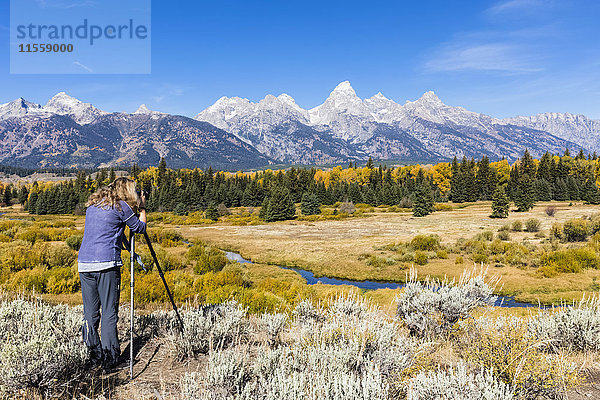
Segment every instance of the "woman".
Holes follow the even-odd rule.
[[[117,328],[121,273],[120,269],[122,265],[121,254],[123,233],[126,224],[134,233],[145,233],[146,226],[145,197],[140,198],[135,189],[135,181],[121,176],[109,185],[101,188],[88,198],[84,234],[78,257],[78,265],[84,309],[84,324],[82,328],[83,339],[89,350],[93,362],[97,364],[101,363],[108,370],[117,364],[120,352]],[[101,334],[99,338],[98,327],[101,321]],[[139,219],[136,215],[137,210],[140,214]],[[100,322],[100,307],[102,310]]]

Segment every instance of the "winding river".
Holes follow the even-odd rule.
[[[279,268],[295,271],[303,277],[309,285],[319,284],[342,285],[348,285],[356,287],[360,289],[368,290],[383,289],[395,289],[402,288],[405,284],[393,282],[377,281],[358,281],[324,277],[315,277],[313,272],[298,268],[288,267],[283,267],[279,266]],[[514,307],[536,307],[539,305],[528,303],[516,302],[512,296],[497,296],[495,306],[511,308]],[[253,264],[250,260],[244,259],[240,254],[229,251],[225,251],[225,254],[228,260],[240,263]]]

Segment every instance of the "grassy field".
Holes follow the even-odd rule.
[[[295,272],[282,269],[276,266],[291,266],[313,271],[315,275],[359,280],[404,281],[412,262],[383,262],[375,263],[368,261],[393,259],[397,253],[391,245],[408,242],[418,234],[438,235],[442,246],[450,250],[446,258],[430,258],[426,265],[415,265],[420,276],[458,278],[465,268],[472,268],[476,265],[471,254],[456,250],[456,243],[460,238],[468,239],[480,233],[489,231],[496,235],[502,226],[536,217],[541,223],[540,232],[510,232],[510,243],[523,243],[532,248],[547,245],[550,227],[573,218],[589,217],[599,211],[597,206],[563,203],[538,203],[530,212],[522,213],[511,212],[507,219],[490,219],[490,202],[480,202],[453,206],[448,210],[436,212],[426,217],[414,218],[410,212],[386,207],[365,209],[361,216],[332,220],[302,221],[297,220],[272,223],[258,223],[253,216],[246,218],[250,223],[246,225],[240,224],[239,216],[248,214],[246,209],[232,209],[232,214],[215,223],[183,224],[185,217],[174,217],[170,224],[166,218],[157,218],[149,227],[178,230],[188,241],[201,240],[222,249],[238,252],[245,258],[254,261],[252,265],[243,265],[246,274],[253,282],[266,278],[281,279],[303,285],[303,279]],[[515,296],[517,301],[530,302],[555,303],[580,299],[584,293],[597,292],[600,287],[600,269],[586,269],[577,273],[561,273],[552,277],[545,277],[537,273],[537,268],[506,265],[499,267],[492,262],[482,264],[493,274],[501,275],[501,286],[497,294]],[[34,219],[36,223],[63,221],[74,221],[76,230],[83,230],[84,216],[31,216],[14,207],[1,210],[3,219]],[[367,295],[386,307],[398,292],[393,290],[377,290]],[[78,303],[77,293],[56,296],[59,302]],[[314,285],[313,290],[321,294],[328,293],[337,288],[326,285]],[[186,250],[178,246],[165,249],[168,253],[182,258]],[[547,205],[555,206],[557,210],[554,216],[545,215]],[[566,248],[582,246],[582,243],[561,245]],[[456,263],[458,257],[464,259],[463,263]]]
[[[362,280],[404,281],[407,272],[405,263],[371,266],[364,259],[372,255],[384,257],[394,253],[382,248],[390,244],[409,241],[418,234],[438,234],[443,245],[451,245],[461,238],[470,238],[479,233],[488,230],[496,233],[502,226],[518,220],[525,222],[529,217],[541,220],[541,232],[546,238],[552,224],[591,215],[599,211],[597,206],[578,204],[570,206],[566,203],[538,203],[530,212],[520,213],[512,212],[507,219],[490,219],[490,202],[480,202],[447,211],[440,211],[423,218],[415,218],[408,212],[382,212],[386,209],[378,209],[362,218],[354,218],[335,221],[289,221],[259,225],[238,226],[224,223],[202,226],[175,226],[184,236],[209,242],[221,248],[239,252],[244,257],[257,263],[293,266],[312,271],[318,276],[323,276]],[[542,277],[532,268],[520,268],[507,265],[501,268],[489,266],[490,274],[500,274],[502,286],[501,294],[514,295],[518,301],[547,303],[580,299],[583,293],[598,291],[600,282],[600,270],[585,270],[580,273],[561,274],[551,278]],[[456,264],[457,254],[452,254],[446,259],[435,259],[422,266],[417,266],[418,275],[457,278],[465,268],[476,264],[465,254],[463,264]],[[515,242],[524,242],[534,245],[547,240],[533,233],[525,232],[510,232],[511,240]],[[557,211],[554,217],[547,216],[544,210],[549,205],[557,206]]]

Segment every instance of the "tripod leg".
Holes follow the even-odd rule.
[[[131,235],[130,246],[131,246],[130,257],[130,318],[130,367],[129,365],[130,373],[130,379],[133,379],[133,366],[134,344],[134,267],[135,245],[135,235],[132,231]]]
[[[176,315],[181,333],[183,333],[184,326],[182,320],[167,283],[155,252],[152,246],[149,236],[147,232],[145,232],[144,235],[152,257],[156,265],[159,275],[161,278],[165,287],[165,289],[172,305],[174,311]]]

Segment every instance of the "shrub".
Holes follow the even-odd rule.
[[[227,263],[227,259],[224,253],[220,250],[209,245],[206,245],[202,243],[197,243],[188,249],[187,257],[191,260],[195,261],[194,270],[195,274],[201,274],[210,271],[220,271]]]
[[[412,200],[408,197],[403,197],[398,204],[399,207],[407,209],[412,209],[413,205],[413,204]]]
[[[440,240],[439,236],[435,235],[417,235],[410,241],[410,246],[416,250],[427,251],[434,251],[440,247]]]
[[[187,399],[279,399],[283,400],[308,399],[365,399],[382,400],[389,399],[391,388],[396,382],[389,377],[414,366],[418,343],[399,334],[398,324],[379,310],[353,296],[336,298],[328,302],[328,311],[317,310],[310,302],[302,302],[293,314],[302,317],[303,321],[295,320],[289,342],[285,342],[273,349],[265,348],[249,356],[249,351],[243,346],[210,355],[205,374],[186,374],[181,383],[183,396]]]
[[[558,223],[554,223],[551,228],[550,231],[550,235],[551,239],[559,240],[563,240],[563,228],[562,224]]]
[[[50,270],[46,284],[46,291],[52,294],[75,293],[80,289],[80,283],[76,272],[71,267],[63,267],[61,268],[54,268]]]
[[[590,219],[590,234],[592,235],[600,231],[600,214],[594,214]]]
[[[498,230],[500,232],[505,231],[509,231],[511,228],[509,224],[505,224],[501,226]]]
[[[250,379],[250,371],[247,353],[239,350],[228,349],[221,352],[212,352],[209,356],[208,363],[206,367],[204,376],[197,373],[189,373],[184,376],[182,380],[182,398],[186,400],[215,399],[233,399],[241,393]]]
[[[504,230],[498,232],[496,237],[500,240],[505,241],[509,241],[510,239],[510,235],[508,231]]]
[[[538,232],[540,228],[540,224],[541,225],[539,220],[535,218],[530,218],[532,219],[528,219],[525,223],[525,230],[528,232]]]
[[[445,250],[441,249],[436,251],[436,257],[439,259],[447,259],[448,257],[448,252]]]
[[[445,203],[436,203],[434,206],[435,211],[451,211],[454,209],[451,204]],[[412,208],[412,205],[411,206]]]
[[[488,241],[492,241],[494,236],[492,231],[486,230],[474,236],[473,240]]]
[[[561,357],[544,354],[535,338],[528,334],[527,327],[520,318],[498,318],[494,320],[486,317],[462,322],[455,336],[458,346],[459,354],[463,356],[466,361],[472,363],[492,372],[501,381],[512,386],[517,397],[525,399],[548,398],[556,399],[563,398],[565,391],[579,383],[577,370],[572,364],[568,363]]]
[[[158,243],[162,246],[167,247],[171,247],[176,246],[180,244],[184,241],[184,237],[178,231],[171,229],[167,229],[155,228],[147,232],[151,242]]]
[[[349,202],[342,202],[340,206],[339,205],[339,210],[341,213],[352,214],[356,211],[356,209],[352,201]]]
[[[487,263],[489,259],[487,254],[486,254],[482,252],[475,252],[477,253],[473,253],[472,256],[473,262],[478,263],[476,264],[483,263]]]
[[[370,255],[367,259],[366,264],[372,266],[376,268],[382,268],[387,265],[392,265],[396,263],[396,259],[390,258],[381,257],[374,255]]]
[[[57,246],[51,246],[49,251],[49,255],[47,265],[49,268],[66,267],[71,267],[74,263],[77,256],[76,252],[65,245],[63,244]]]
[[[231,215],[231,211],[226,207],[224,203],[220,203],[217,208],[217,209],[219,216],[224,216]]]
[[[407,400],[431,400],[442,399],[465,400],[509,400],[514,399],[513,392],[511,386],[503,382],[497,380],[493,373],[489,370],[482,370],[473,374],[469,374],[463,364],[459,364],[456,368],[451,368],[447,371],[440,370],[427,372],[421,372],[409,381],[408,388]]]
[[[550,349],[575,349],[581,351],[596,351],[600,350],[600,297],[596,296],[588,299],[584,298],[574,306],[564,306],[557,310],[549,311],[547,310],[541,311],[529,320],[528,325],[529,333],[544,344],[544,347]]]
[[[600,269],[600,259],[594,250],[588,247],[579,247],[579,248],[560,250],[549,253],[542,254],[540,261],[541,264],[540,273],[546,276],[552,276],[560,272],[580,272],[586,268]]]
[[[427,264],[428,258],[427,254],[424,252],[419,250],[415,252],[414,258],[414,262],[418,265],[423,265]]]
[[[550,217],[554,217],[556,213],[557,209],[555,206],[547,206],[545,209],[545,211],[546,215]]]
[[[76,234],[68,237],[65,241],[65,242],[70,249],[77,251],[81,248],[80,247],[82,242],[83,236],[82,234]]]
[[[73,308],[63,305],[49,305],[37,300],[32,301],[16,300],[14,301],[0,301],[0,397],[17,398],[24,398],[23,390],[31,390],[39,392],[44,398],[71,398],[65,394],[72,390],[81,376],[88,371],[87,360],[87,350],[81,339],[80,331],[82,315],[81,308]]]
[[[299,302],[293,311],[293,315],[296,321],[302,324],[311,324],[320,321],[324,319],[323,311],[319,308],[315,307],[313,303],[308,300],[304,300]]]
[[[403,320],[412,335],[421,336],[429,336],[433,334],[445,334],[458,321],[469,316],[471,311],[477,307],[489,305],[493,305],[496,299],[492,294],[499,279],[495,278],[485,282],[485,271],[480,271],[479,273],[464,271],[458,282],[443,280],[432,280],[427,278],[425,282],[418,281],[415,270],[411,269],[410,278],[401,294],[396,297],[397,311],[397,316]]]
[[[516,220],[512,222],[511,229],[516,232],[518,232],[522,231],[523,227],[523,225],[521,221],[520,220]]]
[[[171,332],[169,338],[173,352],[177,359],[181,360],[207,352],[211,349],[223,349],[241,341],[248,334],[248,327],[246,318],[246,311],[238,303],[233,301],[221,304],[214,304],[202,306],[197,309],[193,309],[183,312],[182,317],[185,331],[179,332],[175,318],[171,322]]]
[[[456,256],[455,263],[456,265],[463,264],[464,262],[464,258],[462,256],[458,256],[457,258]]]
[[[41,268],[35,268],[31,269],[23,269],[11,275],[10,279],[3,285],[8,289],[14,292],[26,291],[30,292],[34,291],[40,294],[45,293],[48,276],[48,271]]]
[[[279,341],[280,334],[283,332],[288,322],[288,318],[287,314],[279,313],[263,313],[260,318],[258,324],[260,330],[266,333],[269,343],[275,343]]]
[[[572,219],[565,222],[563,226],[563,234],[564,240],[569,241],[567,242],[585,241],[589,233],[589,229],[588,222],[582,219]]]

